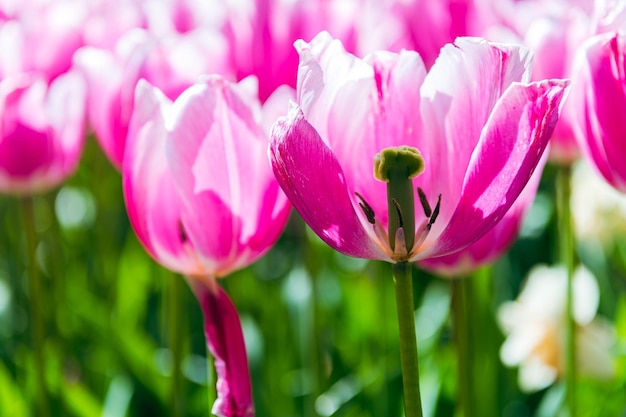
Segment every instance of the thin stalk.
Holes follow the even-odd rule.
[[[180,277],[169,273],[168,309],[168,325],[169,329],[168,333],[173,365],[172,370],[172,377],[170,391],[170,406],[173,417],[180,417],[183,415],[182,402],[182,371],[181,367],[183,352],[183,337],[181,329],[183,321],[181,319],[181,311],[182,304],[179,299],[182,295]]]
[[[468,279],[459,278],[452,281],[452,299],[453,329],[455,342],[457,350],[457,394],[458,400],[457,415],[465,417],[474,417],[475,415],[472,400],[472,382],[474,377],[471,361],[473,357],[468,323],[467,322],[469,313],[468,302]]]
[[[574,262],[574,244],[570,202],[571,192],[571,166],[567,165],[561,167],[557,175],[557,188],[559,215],[560,258],[561,262],[565,266],[567,273],[566,308],[566,370],[565,374],[566,378],[566,394],[570,417],[577,416],[576,401],[576,326],[573,313],[573,284]]]
[[[41,285],[39,273],[36,263],[36,255],[37,237],[34,222],[35,222],[33,205],[33,201],[31,197],[24,197],[22,200],[22,205],[27,251],[28,263],[27,267],[29,294],[30,301],[29,303],[32,326],[32,348],[34,356],[37,390],[37,404],[39,408],[39,416],[45,417],[49,416],[49,407],[48,394],[45,379],[45,371],[43,354],[44,346],[44,333],[43,318],[41,304],[43,298],[41,292]]]
[[[214,362],[214,359],[207,346],[206,354],[207,362],[207,396],[209,407],[210,409],[217,399],[217,389],[216,384],[217,378],[217,374]]]
[[[395,287],[395,293],[399,327],[400,349],[405,411],[405,417],[422,417],[421,399],[419,383],[419,373],[417,343],[415,326],[414,307],[411,265],[406,262],[400,262],[392,265]]]

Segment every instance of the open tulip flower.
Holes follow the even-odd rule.
[[[296,100],[286,117],[279,119],[272,129],[269,153],[275,175],[287,196],[308,225],[331,247],[349,256],[392,262],[398,319],[406,417],[422,416],[420,399],[410,262],[451,254],[468,246],[488,232],[505,214],[522,191],[540,161],[556,122],[567,82],[555,79],[529,84],[530,51],[520,46],[491,44],[478,38],[459,38],[454,45],[446,45],[428,74],[419,54],[410,51],[373,53],[361,60],[346,52],[340,42],[323,31],[309,43],[297,41],[295,45],[300,55]]]
[[[272,130],[270,152],[272,166],[280,184],[294,206],[311,228],[331,247],[349,256],[393,262],[414,261],[450,254],[466,247],[481,237],[501,219],[522,191],[542,156],[559,115],[560,104],[568,82],[556,80],[528,83],[531,53],[521,46],[492,44],[476,38],[459,38],[454,45],[446,45],[428,75],[418,54],[410,51],[371,54],[361,60],[345,52],[341,43],[322,32],[309,43],[296,42],[300,57],[297,91],[298,105],[293,105],[287,117],[279,119]],[[408,147],[419,165],[410,194],[418,190],[420,204],[402,206],[388,201],[384,176],[372,174],[375,156],[386,148]],[[396,218],[393,231],[388,226],[390,216]]]
[[[284,108],[291,94],[291,89],[279,89],[261,108],[251,78],[234,85],[217,75],[190,86],[173,103],[157,88],[142,80],[138,83],[123,167],[123,188],[130,221],[143,246],[162,265],[186,276],[200,303],[205,317],[205,333],[210,351],[215,357],[218,397],[212,411],[221,417],[248,416],[253,414],[247,359],[237,312],[225,293],[220,288],[215,279],[248,265],[265,253],[279,236],[287,220],[290,206],[273,175],[266,156],[270,123]]]
[[[582,149],[595,167],[609,183],[622,192],[626,192],[626,167],[623,162],[626,157],[626,143],[623,138],[626,127],[626,92],[624,88],[626,81],[624,62],[626,55],[625,36],[617,32],[612,32],[591,37],[581,46],[575,60],[572,78],[572,91],[569,106],[576,116],[576,134]]]
[[[8,77],[0,81],[0,192],[25,195],[45,191],[58,185],[74,172],[78,165],[84,139],[85,113],[85,86],[82,78],[75,72],[69,72],[59,76],[49,84],[41,75],[32,73],[23,73]]]

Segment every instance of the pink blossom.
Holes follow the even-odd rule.
[[[134,92],[137,81],[142,77],[159,87],[171,99],[175,98],[186,88],[195,82],[199,76],[209,73],[227,74],[230,70],[226,60],[227,47],[223,38],[214,31],[199,29],[182,35],[178,34],[162,37],[158,37],[145,30],[136,29],[125,34],[118,42],[113,50],[91,47],[81,48],[76,54],[74,59],[77,65],[85,74],[88,81],[88,119],[106,155],[117,168],[121,169],[129,122],[133,108]]]
[[[83,27],[87,14],[87,7],[83,1],[75,0],[62,0],[51,2],[26,1],[14,4],[8,19],[0,22],[0,78],[25,72],[38,72],[47,82],[69,70],[72,64],[72,54],[83,45]]]
[[[59,184],[75,171],[80,157],[84,138],[84,124],[85,88],[81,76],[73,71],[59,76],[50,84],[39,74],[20,74],[8,77],[0,81],[0,191],[8,193],[27,194],[45,191]]]
[[[361,60],[345,52],[341,43],[322,32],[310,43],[296,42],[300,57],[297,94],[298,104],[274,125],[271,136],[270,157],[276,177],[293,205],[313,230],[331,247],[350,256],[391,261],[415,261],[450,254],[468,246],[489,231],[505,214],[522,191],[540,160],[558,117],[560,104],[568,82],[557,80],[529,83],[530,51],[520,46],[491,44],[476,38],[459,38],[454,45],[446,45],[428,74],[418,54],[408,51],[372,54]],[[433,216],[417,204],[415,209],[416,227],[415,244],[405,255],[392,250],[387,234],[387,208],[386,185],[372,176],[375,155],[383,149],[402,145],[417,148],[425,164],[425,171],[413,180],[414,186],[422,189],[426,201],[434,208],[441,195],[438,215],[433,224]]]
[[[580,144],[588,158],[607,181],[619,190],[626,191],[626,167],[623,162],[626,155],[626,145],[623,134],[626,130],[626,81],[624,60],[626,56],[625,37],[621,33],[614,32],[594,36],[587,40],[581,47],[575,61],[573,73],[572,91],[569,99],[572,111],[576,116],[576,134]]]
[[[142,80],[138,83],[123,167],[123,189],[130,221],[139,239],[149,253],[163,266],[187,276],[203,308],[208,345],[215,357],[218,374],[218,399],[212,411],[218,416],[251,416],[252,399],[245,350],[234,308],[215,280],[252,263],[265,253],[278,238],[287,220],[290,206],[274,177],[266,155],[269,125],[283,109],[292,91],[281,88],[261,107],[256,96],[255,80],[247,79],[235,85],[218,76],[211,76],[189,87],[173,103],[157,88]]]

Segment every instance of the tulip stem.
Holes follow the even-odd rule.
[[[32,197],[23,197],[22,202],[23,216],[27,249],[28,286],[29,290],[32,338],[32,348],[34,356],[37,390],[38,405],[39,409],[38,415],[45,417],[49,416],[49,407],[48,396],[45,379],[45,371],[43,354],[44,348],[44,331],[42,311],[41,283],[36,262],[36,252],[37,240],[33,205],[33,201]]]
[[[570,202],[571,192],[571,165],[561,167],[557,175],[557,187],[559,216],[560,258],[566,269],[567,273],[566,308],[566,318],[567,322],[566,329],[566,394],[569,411],[569,417],[573,417],[577,416],[576,403],[576,326],[573,313],[573,284],[574,262],[574,244]]]
[[[469,315],[468,296],[468,282],[469,278],[465,279],[455,279],[452,283],[452,295],[453,325],[454,336],[457,352],[457,387],[458,407],[457,409],[461,411],[459,415],[465,417],[474,417],[474,404],[472,400],[472,383],[473,379],[472,364],[469,362],[473,359],[473,355],[467,320]]]
[[[171,412],[173,417],[179,417],[183,415],[182,404],[182,389],[181,366],[183,351],[183,339],[181,330],[182,322],[180,312],[182,304],[179,299],[182,295],[180,277],[173,274],[169,274],[168,308],[169,312],[168,317],[169,337],[169,341],[172,357],[172,377],[170,391],[170,402]]]
[[[419,373],[417,343],[415,324],[413,292],[412,273],[411,265],[406,262],[400,262],[392,265],[392,270],[394,278],[395,290],[399,329],[401,365],[405,408],[405,417],[422,417],[421,400],[419,382]]]

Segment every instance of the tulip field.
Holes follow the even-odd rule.
[[[626,417],[626,1],[620,0],[8,0],[0,2],[0,417],[255,417]]]

